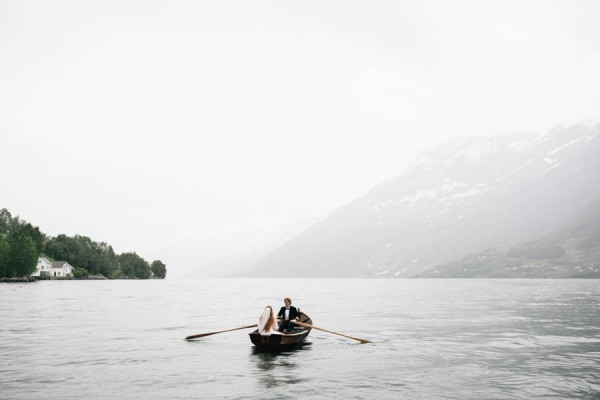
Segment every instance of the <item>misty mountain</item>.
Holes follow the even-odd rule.
[[[557,127],[544,134],[513,134],[455,140],[425,153],[395,178],[379,185],[364,196],[333,213],[259,260],[246,272],[248,276],[378,277],[406,277],[415,276],[433,267],[450,262],[491,247],[506,247],[550,233],[575,216],[578,210],[600,196],[600,123],[594,122],[564,127]]]
[[[600,200],[597,201],[581,210],[578,216],[556,232],[538,239],[506,248],[492,248],[477,254],[466,256],[461,260],[433,268],[424,272],[421,277],[506,278],[526,277],[531,278],[600,278]]]

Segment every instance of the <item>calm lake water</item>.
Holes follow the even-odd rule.
[[[0,285],[0,397],[4,399],[255,399],[316,398],[375,399],[530,399],[565,398],[600,398],[600,280],[464,280],[258,279],[168,280],[160,281],[54,281]],[[280,307],[284,296],[291,296],[295,305],[312,317],[316,326],[374,341],[368,345],[313,329],[303,348],[278,354],[258,352],[252,347],[246,330],[210,336],[195,342],[185,342],[184,336],[254,324],[266,304]]]

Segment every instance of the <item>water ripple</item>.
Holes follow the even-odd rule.
[[[597,398],[600,391],[600,288],[596,281],[424,280],[294,280],[301,290],[288,289],[296,304],[309,313],[317,326],[375,342],[368,345],[313,329],[306,345],[295,350],[275,353],[258,351],[252,347],[246,331],[223,333],[192,342],[182,340],[186,335],[253,324],[265,304],[278,305],[282,294],[270,292],[288,281],[262,280],[54,282],[48,281],[23,286],[19,291],[0,283],[0,333],[0,385],[3,399],[53,398],[71,400],[160,398],[179,399],[213,398],[218,399],[306,398],[385,399],[496,399]],[[233,305],[231,299],[243,299]]]

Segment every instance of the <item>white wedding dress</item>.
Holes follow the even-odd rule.
[[[260,334],[266,336],[274,334],[282,335],[278,330],[278,325],[273,311],[271,306],[266,306],[262,314],[259,319],[258,326],[258,330]]]

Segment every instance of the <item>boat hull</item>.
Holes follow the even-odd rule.
[[[249,334],[251,341],[257,348],[264,349],[277,349],[296,346],[304,342],[311,330],[311,328],[297,327],[293,333],[262,335],[256,330],[250,333]],[[312,324],[312,320],[305,314],[299,311],[298,321],[308,324]]]

